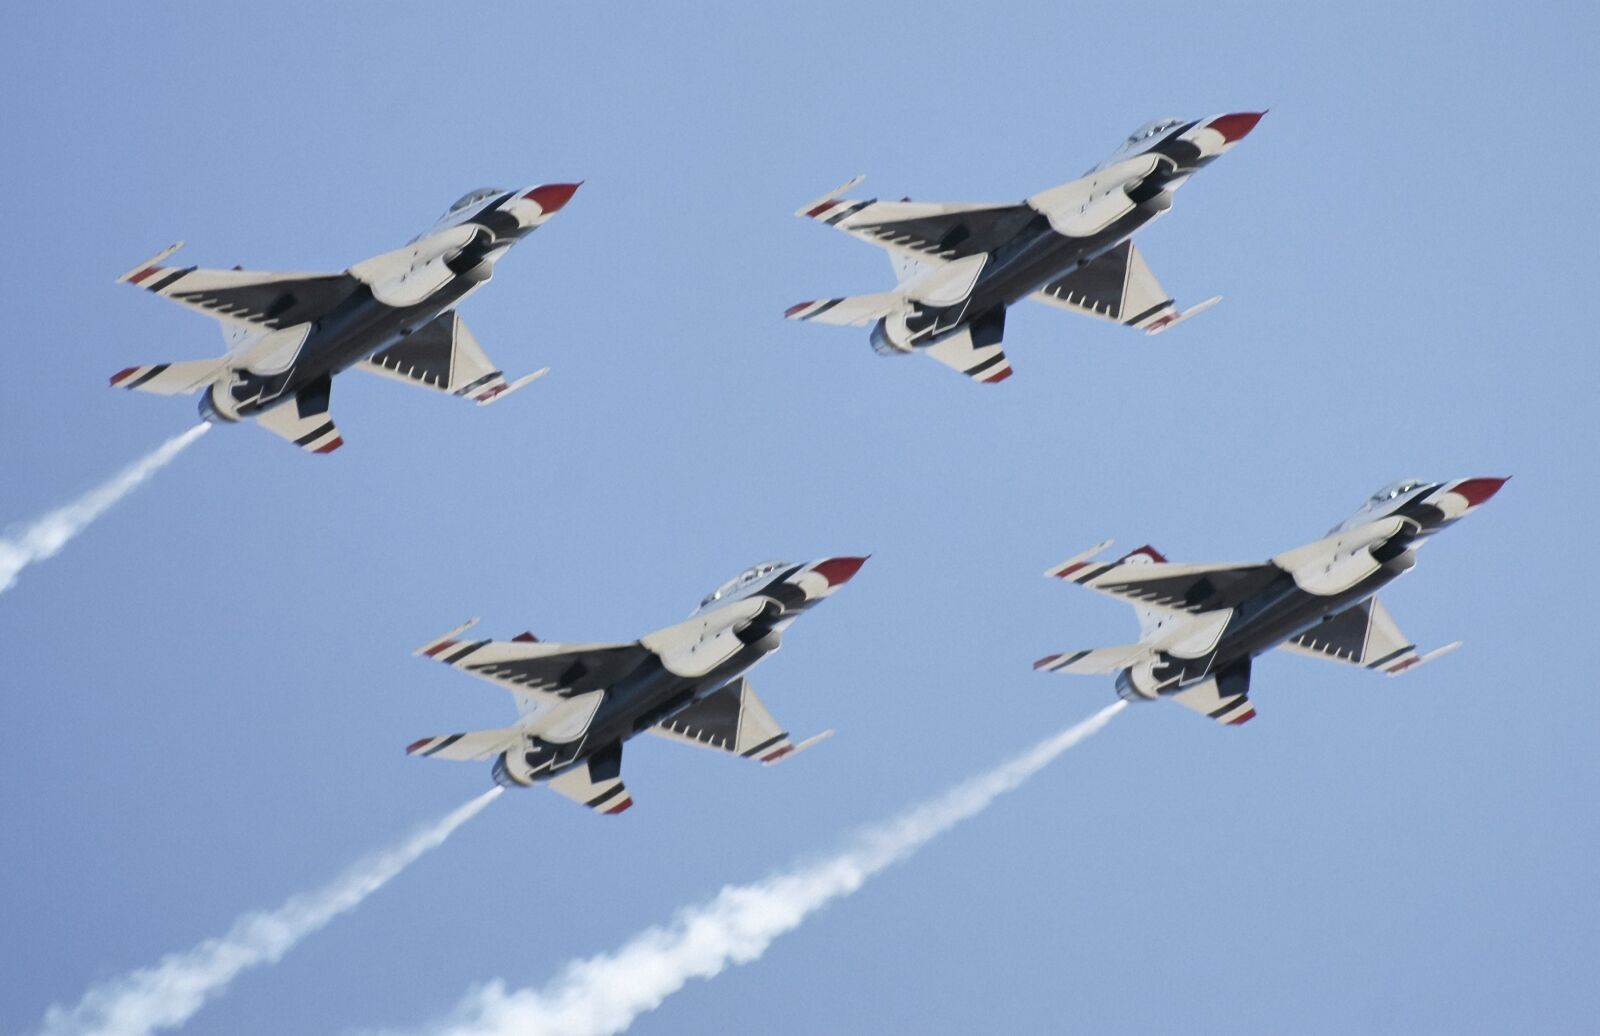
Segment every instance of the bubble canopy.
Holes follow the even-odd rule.
[[[486,187],[475,190],[464,195],[451,205],[446,214],[447,216],[455,214],[505,192],[503,188]]]
[[[1378,491],[1370,498],[1369,503],[1374,504],[1379,504],[1396,499],[1426,485],[1424,481],[1416,479],[1406,479],[1391,484]]]
[[[790,562],[773,560],[761,563],[746,570],[716,589],[702,600],[701,607],[707,606],[732,595],[740,589],[749,586],[783,568],[792,567]]]

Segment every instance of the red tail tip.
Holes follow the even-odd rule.
[[[825,577],[830,586],[837,587],[849,581],[865,563],[868,557],[836,557],[827,559],[816,564],[812,570]]]
[[[1264,116],[1265,112],[1242,112],[1223,115],[1212,120],[1207,126],[1222,135],[1227,143],[1231,144],[1247,136]]]
[[[557,212],[567,204],[581,185],[581,180],[579,183],[557,184],[547,184],[536,187],[525,193],[524,197],[535,202],[547,214]]]
[[[533,643],[538,642],[538,638],[530,631],[525,631],[512,638],[513,642]]]

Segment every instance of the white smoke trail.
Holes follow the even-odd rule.
[[[859,835],[839,853],[747,885],[726,887],[711,900],[682,911],[670,924],[645,930],[614,953],[572,962],[545,989],[508,990],[500,979],[470,991],[451,1017],[424,1030],[433,1036],[603,1036],[620,1032],[694,978],[712,978],[730,966],[757,960],[775,939],[799,926],[808,916],[834,900],[855,892],[871,877],[911,855],[934,838],[984,810],[999,796],[1020,786],[1058,756],[1103,728],[1126,703],[1118,701],[1095,715],[1043,741],[1009,761]]]
[[[107,482],[85,494],[77,500],[50,512],[14,534],[0,539],[0,594],[14,586],[20,571],[31,564],[54,556],[74,537],[112,506],[172,460],[211,426],[202,422],[180,435],[168,440],[150,454],[130,465]]]
[[[224,936],[207,940],[185,952],[168,955],[153,967],[137,970],[94,987],[71,1010],[52,1005],[46,1012],[42,1033],[46,1036],[138,1036],[183,1025],[211,998],[221,993],[242,970],[276,962],[298,942],[362,902],[425,853],[441,844],[462,824],[486,807],[504,789],[496,787],[426,827],[420,828],[400,844],[357,862],[324,888],[291,897],[275,910],[244,915]]]

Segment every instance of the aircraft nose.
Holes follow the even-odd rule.
[[[816,563],[811,569],[825,578],[831,587],[837,587],[849,581],[866,562],[867,557],[832,557]]]
[[[1229,145],[1241,139],[1250,133],[1266,112],[1240,112],[1222,115],[1213,119],[1206,125],[1220,134]]]
[[[581,181],[576,183],[554,184],[547,184],[534,187],[524,193],[523,197],[537,203],[545,215],[553,214],[565,206],[581,185]]]
[[[1450,491],[1466,500],[1469,507],[1476,507],[1493,497],[1510,477],[1503,478],[1489,477],[1480,477],[1467,479],[1452,487]]]

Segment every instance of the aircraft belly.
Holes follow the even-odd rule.
[[[1326,617],[1369,597],[1395,578],[1396,574],[1386,569],[1381,569],[1354,586],[1335,595],[1323,596],[1310,593],[1295,586],[1285,589],[1276,589],[1261,596],[1269,600],[1247,602],[1242,611],[1249,611],[1251,615],[1226,632],[1219,645],[1216,666],[1222,665],[1224,661],[1259,655],[1316,626]]]
[[[412,329],[420,328],[454,306],[477,285],[459,277],[422,304],[403,308],[391,307],[375,299],[364,286],[325,317],[313,324],[284,370],[260,371],[247,366],[238,369],[239,387],[244,389],[236,410],[240,417],[256,416],[324,376],[334,375],[379,351],[401,341]]]

